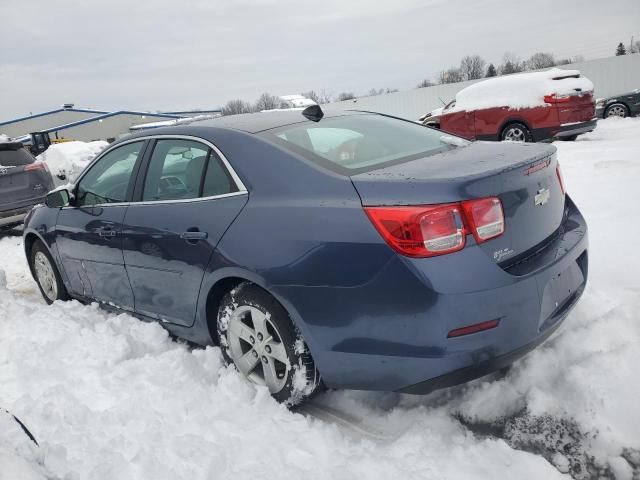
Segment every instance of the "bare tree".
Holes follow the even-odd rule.
[[[223,115],[232,115],[244,113],[249,113],[253,111],[251,104],[240,99],[235,99],[227,102],[225,106],[223,107],[222,112]]]
[[[368,95],[371,96],[375,96],[384,94],[393,93],[398,91],[398,89],[390,88],[386,87],[388,88],[383,88],[377,89],[373,88],[369,91]]]
[[[430,87],[435,85],[434,83],[427,79],[423,79],[416,87],[417,88],[421,88]]]
[[[259,97],[254,106],[255,111],[270,110],[276,109],[281,107],[283,103],[281,99],[278,97],[265,92]]]
[[[537,52],[532,55],[525,63],[528,70],[535,70],[552,67],[556,64],[555,58],[553,54],[544,52]]]
[[[326,93],[327,92],[323,89],[318,92],[311,90],[306,92],[302,92],[301,95],[307,98],[312,100],[318,104],[326,104],[331,102],[332,98],[330,94]]]
[[[463,77],[460,69],[456,67],[452,67],[445,71],[441,72],[438,79],[440,84],[456,83],[463,81]]]
[[[352,92],[343,92],[338,95],[337,100],[340,101],[352,100],[356,98],[355,94]]]
[[[503,57],[503,64],[499,67],[499,71],[501,75],[512,74],[512,73],[523,72],[524,68],[523,62],[515,54],[510,52],[506,52]]]
[[[470,80],[482,78],[484,76],[486,63],[479,55],[475,55],[471,56],[466,56],[461,60],[460,67],[460,71],[462,75],[463,80]]]

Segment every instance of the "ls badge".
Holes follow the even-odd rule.
[[[539,190],[538,191],[534,198],[535,204],[537,207],[538,205],[542,206],[547,203],[550,197],[550,193],[549,189],[545,188],[543,188]]]

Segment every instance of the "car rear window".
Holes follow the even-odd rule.
[[[318,122],[290,125],[267,131],[261,134],[287,149],[301,155],[333,171],[347,175],[351,175],[411,160],[429,156],[461,146],[465,143],[451,141],[451,136],[415,123],[375,114],[357,114],[322,119]]]
[[[6,150],[4,149],[0,149],[0,165],[3,166],[14,166],[12,167],[27,165],[33,163],[35,159],[32,155],[23,148],[15,149],[10,149]]]

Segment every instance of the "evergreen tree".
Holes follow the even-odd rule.
[[[626,55],[626,51],[625,47],[622,42],[620,42],[617,47],[616,52],[616,56]]]
[[[487,69],[485,77],[494,77],[498,74],[497,73],[495,66],[494,67],[493,63],[490,63]]]

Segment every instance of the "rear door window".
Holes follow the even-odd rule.
[[[147,168],[142,195],[142,201],[159,201],[192,199],[227,194],[238,190],[220,159],[211,148],[206,145],[196,141],[181,139],[162,139],[157,140]]]

